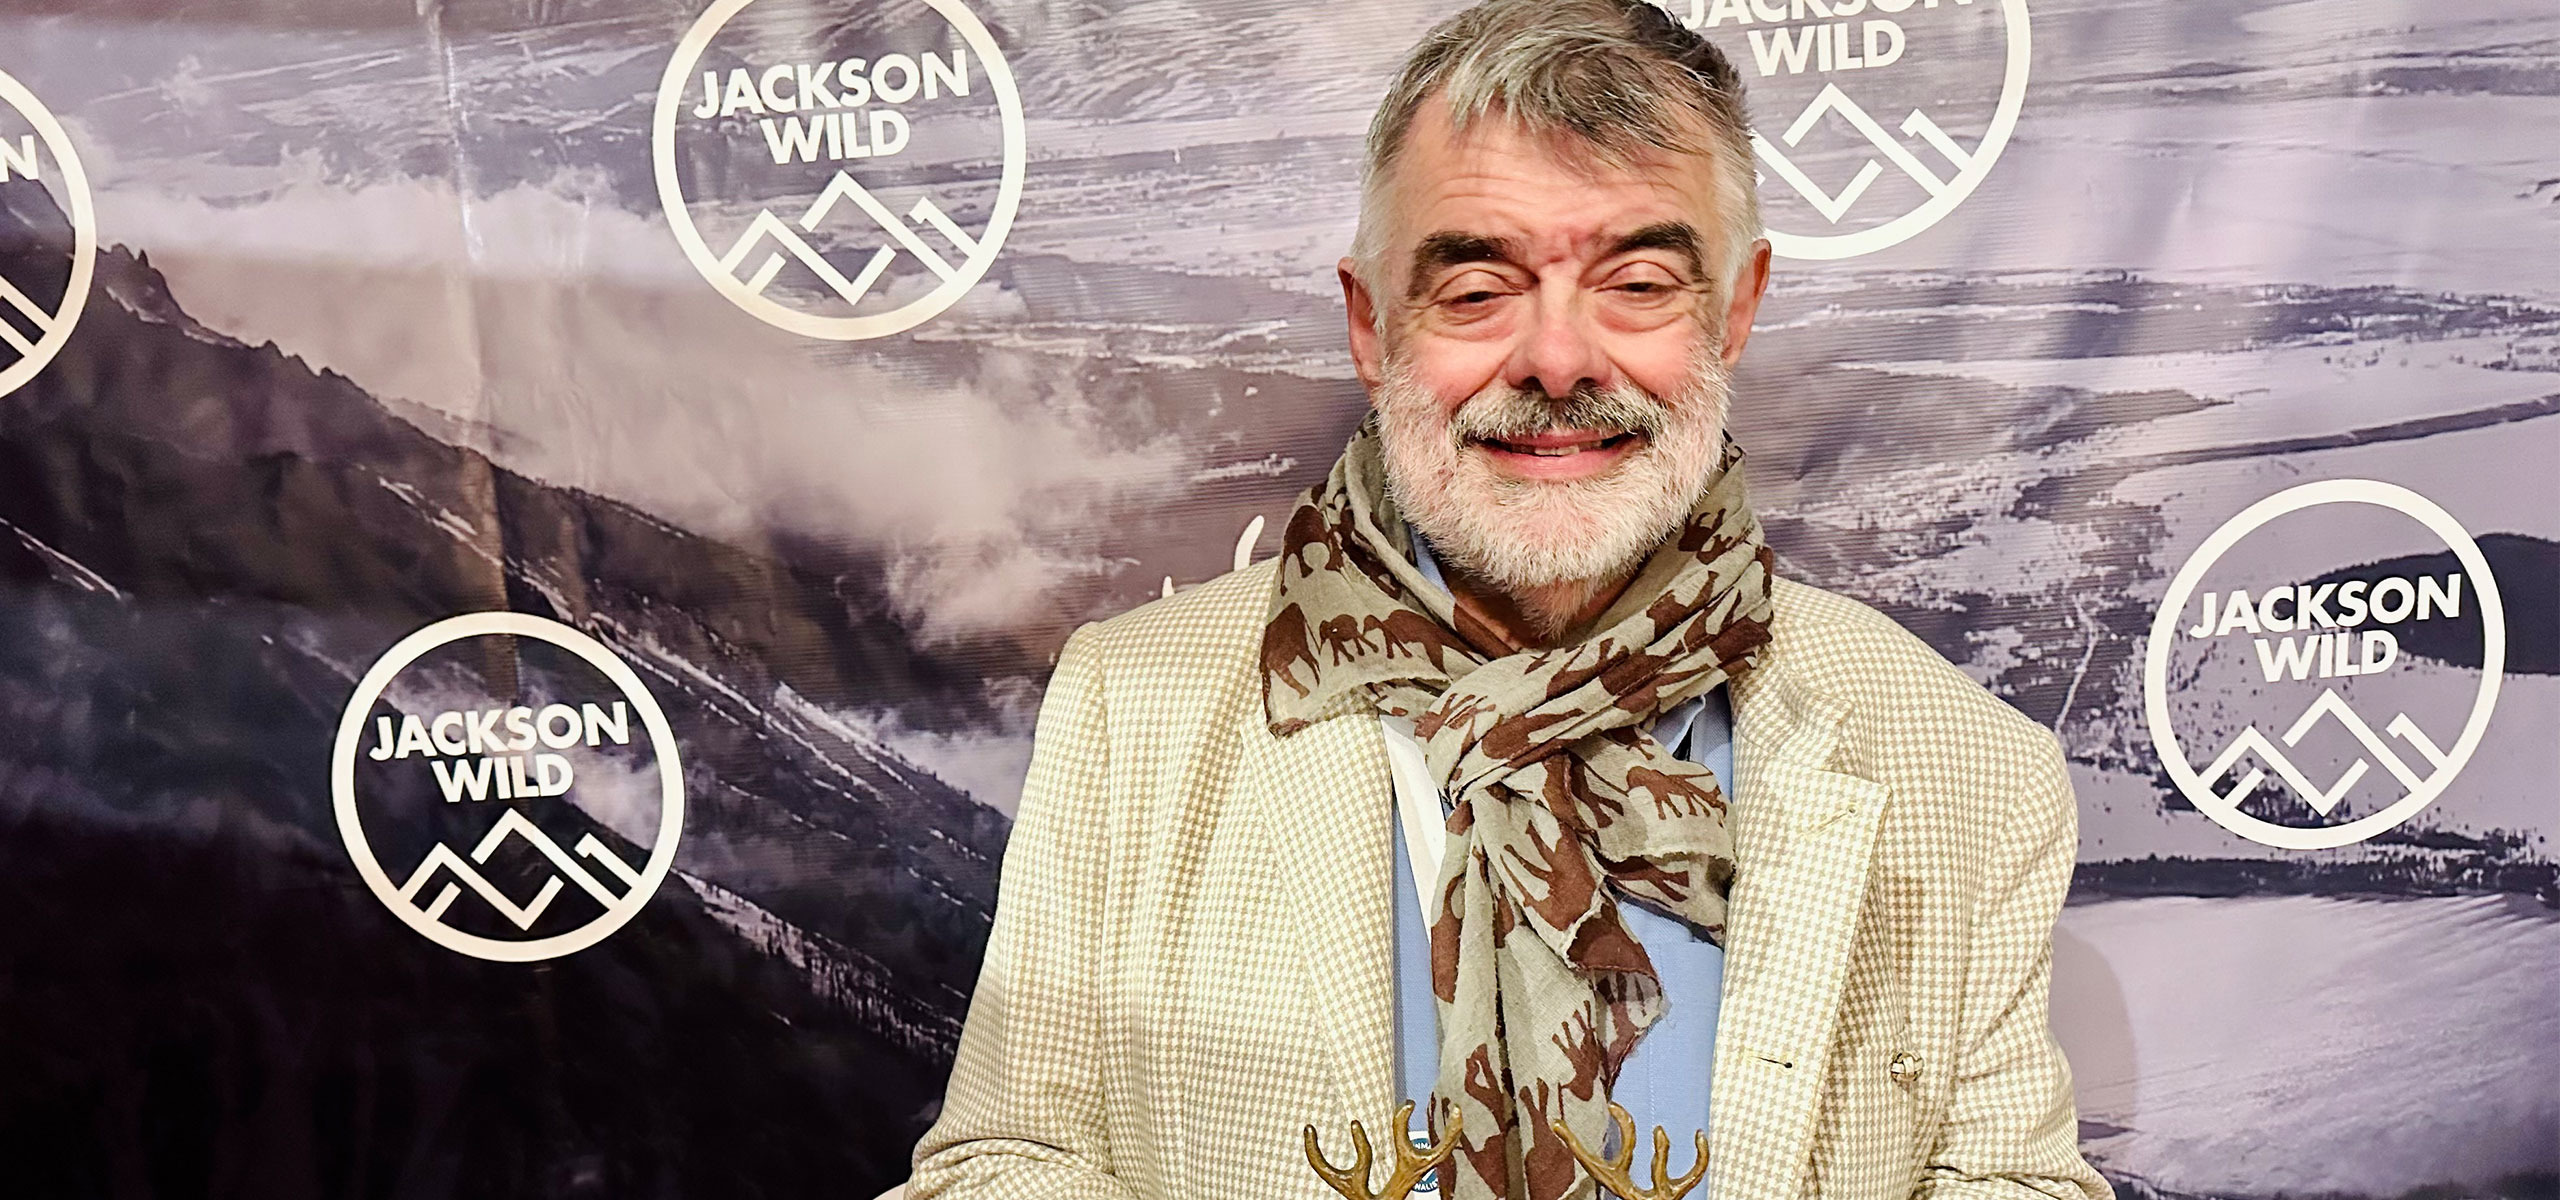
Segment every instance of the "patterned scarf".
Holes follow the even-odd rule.
[[[1406,553],[1406,529],[1386,501],[1375,418],[1358,431],[1322,489],[1303,496],[1289,522],[1263,649],[1265,713],[1275,734],[1296,732],[1347,695],[1409,720],[1453,806],[1430,921],[1432,980],[1442,1032],[1437,1094],[1464,1115],[1453,1200],[1558,1200],[1577,1186],[1578,1166],[1548,1125],[1559,1117],[1597,1148],[1611,1088],[1639,1037],[1667,1011],[1653,964],[1620,919],[1621,896],[1685,918],[1720,943],[1733,865],[1723,794],[1712,772],[1675,757],[1647,731],[1656,715],[1740,672],[1768,639],[1770,557],[1729,442],[1710,487],[1581,643],[1520,652],[1423,578]]]

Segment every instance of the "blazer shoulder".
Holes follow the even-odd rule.
[[[1886,759],[1927,762],[1966,760],[1992,768],[1980,777],[2008,776],[2010,770],[2060,771],[2059,745],[2051,733],[1993,694],[1887,615],[1856,599],[1807,584],[1782,579],[1774,582],[1771,651],[1808,690],[1835,699],[1845,710],[1851,737]]]
[[[1277,558],[1244,567],[1087,627],[1078,637],[1106,675],[1174,671],[1193,678],[1222,671],[1243,671],[1254,663],[1276,581]]]

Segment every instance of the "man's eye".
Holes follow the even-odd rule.
[[[1444,294],[1439,303],[1444,311],[1454,315],[1465,315],[1470,316],[1490,312],[1507,294],[1504,290],[1492,288],[1476,288]]]
[[[1618,286],[1619,291],[1632,295],[1641,297],[1657,295],[1672,290],[1668,285],[1655,281],[1632,281]]]

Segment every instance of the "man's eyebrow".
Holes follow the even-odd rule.
[[[1704,275],[1704,258],[1696,230],[1687,222],[1669,221],[1656,223],[1638,229],[1616,242],[1605,257],[1612,258],[1635,251],[1651,249],[1674,251],[1684,257],[1692,275]]]
[[[1510,239],[1486,235],[1441,230],[1424,237],[1414,250],[1408,298],[1418,298],[1432,274],[1448,267],[1471,263],[1509,263],[1517,261],[1517,247]]]

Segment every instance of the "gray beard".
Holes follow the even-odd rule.
[[[1443,423],[1437,399],[1414,382],[1408,359],[1390,352],[1384,380],[1375,392],[1389,496],[1401,516],[1426,537],[1445,562],[1519,600],[1528,591],[1577,584],[1595,588],[1635,570],[1683,521],[1710,480],[1719,457],[1731,377],[1715,346],[1693,356],[1686,383],[1668,398],[1656,398],[1630,382],[1605,390],[1585,388],[1559,401],[1497,383],[1480,392]],[[1558,483],[1503,478],[1468,439],[1513,437],[1567,427],[1621,429],[1642,435],[1642,442],[1610,470],[1596,478]]]

